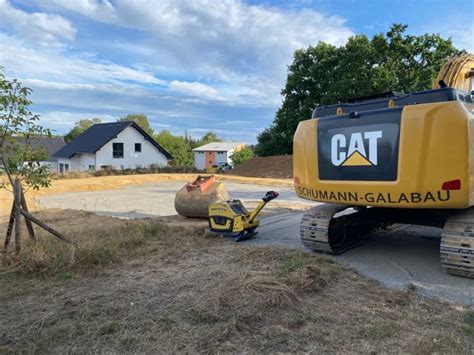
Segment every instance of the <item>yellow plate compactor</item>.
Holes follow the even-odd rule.
[[[241,201],[237,199],[214,203],[209,206],[209,224],[211,232],[222,235],[231,237],[235,237],[235,241],[237,242],[249,239],[258,233],[254,230],[259,226],[259,221],[256,217],[266,204],[280,195],[274,191],[268,191],[262,200],[254,210],[250,212],[244,207]]]

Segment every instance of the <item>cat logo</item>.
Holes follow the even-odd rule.
[[[353,166],[377,166],[378,162],[378,140],[382,138],[382,131],[361,132],[351,134],[348,140],[344,134],[335,134],[331,140],[331,163],[335,166],[342,166],[346,167]]]
[[[317,158],[318,176],[319,180],[342,181],[396,181],[398,171],[398,157],[402,108],[393,108],[386,112],[381,120],[379,111],[369,112],[362,112],[357,119],[349,119],[343,115],[319,119],[316,126],[317,134]]]

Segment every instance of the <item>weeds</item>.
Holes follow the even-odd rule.
[[[65,243],[44,233],[39,233],[37,243],[26,239],[20,262],[17,266],[17,271],[29,274],[34,273],[42,273],[57,274],[63,278],[70,278],[70,271],[87,271],[96,270],[112,264],[119,264],[126,258],[139,252],[150,244],[150,240],[170,233],[169,228],[165,225],[149,222],[126,222],[115,225],[99,225],[89,227],[85,226],[84,230],[79,233],[73,233],[68,236],[76,243],[74,244]]]
[[[165,240],[171,235],[178,236],[183,233],[183,229],[178,227],[171,228],[163,224],[151,221],[120,221],[83,212],[73,212],[82,217],[76,225],[69,223],[67,236],[73,240],[75,244],[69,244],[59,240],[41,230],[37,230],[37,241],[33,242],[28,238],[24,239],[22,252],[18,261],[13,250],[3,256],[0,271],[0,301],[14,298],[34,291],[39,292],[45,292],[50,288],[60,284],[73,281],[79,277],[100,275],[109,267],[121,265],[132,258],[158,251],[167,254],[167,249],[160,247],[161,241]],[[59,216],[48,219],[49,223],[62,226],[58,228],[64,230],[64,220]]]

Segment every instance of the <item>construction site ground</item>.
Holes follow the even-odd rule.
[[[442,269],[439,262],[439,247],[441,230],[425,227],[397,225],[386,231],[379,231],[372,242],[333,258],[343,264],[350,266],[362,274],[379,281],[389,287],[401,289],[409,287],[415,289],[421,294],[468,306],[474,308],[474,284],[473,280],[447,275]],[[43,190],[41,194],[30,194],[30,204],[35,210],[52,209],[68,209],[89,211],[97,214],[122,218],[164,218],[167,223],[203,227],[207,225],[206,221],[182,218],[176,215],[174,208],[174,197],[179,188],[192,179],[194,175],[178,174],[157,174],[155,175],[119,176],[79,179],[67,179],[54,181],[51,189]],[[248,245],[263,245],[297,249],[310,252],[304,249],[299,240],[299,225],[303,210],[315,204],[297,198],[292,188],[292,180],[284,179],[250,178],[235,176],[222,176],[223,180],[232,198],[240,198],[248,208],[254,207],[265,192],[271,189],[277,190],[280,194],[278,199],[270,203],[263,214],[259,234],[255,239],[245,242]]]
[[[208,235],[202,225],[187,223],[167,224],[167,220],[178,221],[174,216],[131,220],[121,219],[73,210],[49,210],[35,212],[39,218],[74,239],[78,245],[74,247],[37,230],[37,244],[25,242],[23,254],[19,262],[6,257],[0,267],[0,353],[349,353],[471,353],[474,348],[474,311],[445,302],[420,296],[413,289],[393,290],[363,276],[327,257],[292,249],[231,242]],[[0,233],[5,233],[5,224],[1,224]]]

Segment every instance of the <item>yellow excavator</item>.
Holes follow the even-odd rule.
[[[431,90],[404,94],[391,92],[351,100],[314,109],[311,119],[300,122],[295,134],[293,150],[295,191],[300,198],[324,203],[307,210],[301,221],[300,236],[304,245],[318,252],[340,254],[369,240],[373,231],[397,223],[433,226],[443,228],[440,250],[442,267],[451,274],[474,279],[474,56],[464,53],[450,59],[442,68]]]

